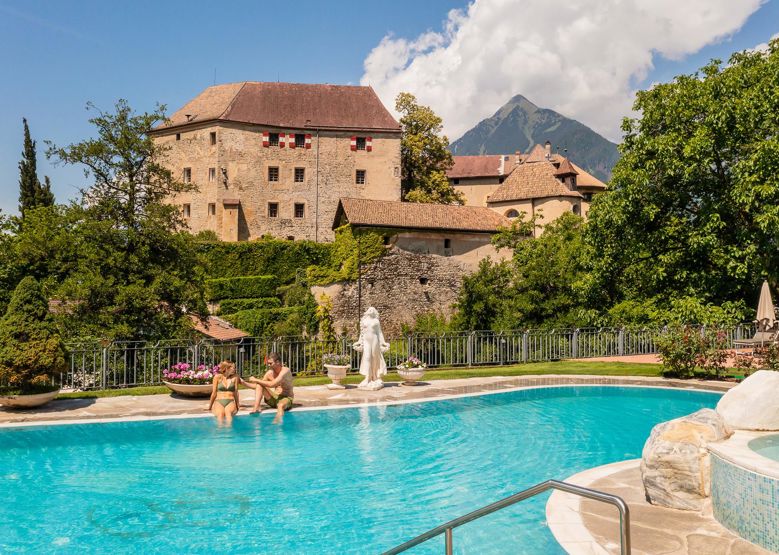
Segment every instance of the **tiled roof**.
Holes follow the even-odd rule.
[[[528,160],[517,166],[499,187],[488,197],[487,202],[489,203],[552,197],[570,197],[583,198],[578,191],[572,191],[558,179],[554,175],[557,168],[549,161],[545,159],[542,161],[532,162]]]
[[[504,175],[513,165],[513,157],[508,157],[512,162],[506,161],[501,165],[501,160],[504,155],[482,155],[478,156],[453,156],[454,166],[447,171],[447,177],[453,179],[479,177],[499,177]]]
[[[337,209],[333,229],[347,222],[355,226],[460,231],[495,233],[499,227],[510,225],[510,220],[486,207],[416,203],[349,198],[341,198]]]
[[[236,328],[226,321],[214,316],[208,316],[205,322],[195,315],[190,315],[195,330],[211,338],[221,341],[226,341],[238,339],[249,336],[243,330]]]
[[[578,173],[573,167],[570,161],[566,158],[562,158],[562,160],[559,165],[554,175],[558,176],[577,175]]]
[[[523,162],[541,162],[547,160],[546,156],[547,152],[544,146],[537,144],[528,152],[527,157],[524,157]]]
[[[303,84],[268,82],[242,82],[209,87],[172,115],[167,123],[158,126],[155,131],[213,120],[238,122],[290,129],[333,129],[400,132],[400,126],[382,103],[371,87],[317,84]]]

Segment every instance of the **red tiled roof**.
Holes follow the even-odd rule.
[[[501,160],[504,155],[481,155],[479,156],[453,156],[454,166],[447,171],[447,177],[451,179],[482,177],[499,177],[505,175],[506,171],[514,166],[507,161],[501,164]]]
[[[155,128],[156,131],[213,120],[238,122],[290,129],[300,129],[311,128],[399,132],[401,127],[385,107],[371,87],[355,86],[266,82],[242,82],[209,87],[172,115],[169,121]]]
[[[190,319],[192,320],[195,330],[211,338],[221,341],[226,341],[238,339],[249,336],[243,330],[236,328],[226,321],[214,316],[209,316],[204,323],[197,315],[190,315]]]
[[[350,198],[341,198],[337,209],[333,229],[347,222],[356,226],[413,229],[422,229],[495,233],[499,227],[509,226],[511,221],[487,207],[415,203],[395,201],[386,201]]]
[[[537,198],[560,197],[570,197],[583,198],[578,191],[572,191],[558,179],[554,175],[556,171],[555,165],[546,159],[542,161],[534,162],[527,161],[517,166],[507,178],[487,199],[488,205],[495,202],[502,202]]]
[[[578,173],[573,167],[570,161],[566,158],[562,158],[557,170],[555,171],[554,175],[557,176],[578,175]]]

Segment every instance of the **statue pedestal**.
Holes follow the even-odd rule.
[[[376,391],[381,389],[385,386],[380,378],[376,380],[371,382],[369,382],[367,378],[358,385],[358,389],[369,391]]]

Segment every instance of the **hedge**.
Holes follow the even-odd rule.
[[[252,309],[244,310],[231,314],[221,316],[229,322],[252,336],[259,337],[271,335],[273,326],[279,322],[291,318],[301,311],[301,307],[285,307],[283,308],[259,309]]]
[[[334,241],[331,245],[331,255],[329,261],[324,264],[309,266],[306,270],[306,277],[310,285],[327,285],[338,282],[356,280],[360,263],[364,265],[370,264],[382,256],[386,251],[381,230],[359,231],[359,240],[352,228],[348,224],[336,229]]]
[[[226,299],[219,302],[219,309],[218,314],[230,314],[245,310],[254,309],[268,309],[281,307],[281,302],[279,298],[275,297],[262,297],[258,298],[248,298]]]
[[[279,282],[278,278],[274,275],[262,275],[258,276],[248,276],[224,278],[210,279],[206,280],[206,297],[209,301],[225,299],[237,299],[270,297],[275,295]]]
[[[253,241],[239,242],[202,242],[197,247],[206,267],[207,274],[219,278],[266,274],[272,274],[278,277],[280,283],[289,283],[295,281],[298,272],[304,273],[306,268],[313,265],[329,265],[332,248],[332,243],[317,243],[310,241],[293,241],[268,238]]]

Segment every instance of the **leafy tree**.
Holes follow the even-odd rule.
[[[31,139],[27,120],[23,118],[24,136],[22,159],[19,163],[20,178],[19,183],[19,210],[23,218],[28,209],[44,206],[51,206],[55,203],[49,178],[47,175],[43,184],[38,180],[37,171],[36,142]]]
[[[442,119],[434,113],[432,109],[418,104],[414,95],[407,93],[401,93],[397,96],[395,109],[401,114],[400,124],[402,128],[401,147],[402,187],[404,199],[411,202],[454,204],[464,204],[463,196],[451,186],[445,172],[452,167],[453,161],[452,156],[448,149],[449,144],[447,136],[441,136],[442,126]]]
[[[715,60],[695,74],[677,77],[674,81],[638,93],[634,108],[642,117],[623,121],[622,157],[614,171],[609,190],[595,199],[589,215],[587,242],[593,249],[591,287],[605,294],[604,305],[611,306],[627,300],[641,302],[658,298],[667,308],[674,299],[693,299],[704,305],[749,299],[751,305],[764,275],[776,286],[779,273],[779,249],[776,244],[779,227],[779,131],[779,41],[773,40],[767,52],[738,52],[725,65]]]
[[[65,319],[69,333],[119,339],[149,339],[175,336],[189,325],[184,312],[206,313],[203,297],[203,270],[196,253],[193,237],[183,230],[184,224],[175,206],[166,202],[173,194],[191,189],[191,185],[179,183],[162,163],[165,151],[146,133],[165,118],[161,106],[151,113],[135,114],[125,100],[119,100],[111,114],[101,112],[89,121],[97,128],[97,137],[61,148],[49,143],[47,155],[67,164],[85,165],[85,176],[94,178],[93,185],[83,190],[83,202],[68,209],[72,224],[72,240],[78,250],[75,265],[58,290],[58,295],[68,302],[68,315]]]
[[[0,323],[0,379],[7,382],[11,388],[16,388],[23,393],[31,393],[49,389],[53,377],[66,369],[65,354],[60,337],[49,313],[48,301],[43,294],[39,284],[33,277],[28,276],[19,283],[14,292],[8,308]]]

